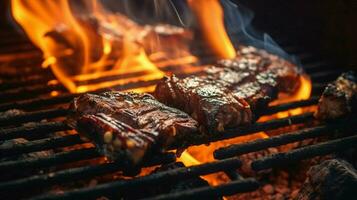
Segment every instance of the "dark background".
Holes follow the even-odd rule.
[[[357,66],[357,60],[356,56],[357,48],[357,0],[239,0],[242,4],[254,11],[256,17],[253,22],[254,26],[259,30],[269,34],[279,43],[297,44],[308,51],[315,51],[336,60],[342,67],[349,66]],[[0,0],[0,30],[5,32],[9,25],[8,18],[6,15],[8,7],[8,1]]]
[[[258,28],[269,33],[279,44],[279,39],[286,40],[283,42],[288,42],[292,44],[297,44],[306,49],[320,52],[331,58],[335,59],[342,65],[347,65],[356,69],[357,63],[357,0],[268,0],[264,1],[260,0],[240,0],[240,2],[254,11],[256,16],[253,24]]]

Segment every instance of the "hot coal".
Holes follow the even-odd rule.
[[[357,171],[348,163],[342,160],[334,159],[330,159],[332,160],[327,160],[318,165],[313,166],[307,173],[308,176],[299,193],[295,199],[299,200],[322,199],[333,199],[337,200],[354,199],[357,195]]]
[[[343,117],[357,111],[357,78],[354,72],[350,70],[350,72],[345,73],[338,77],[337,80],[329,84],[325,89],[320,99],[319,98],[318,108],[314,116],[320,119],[325,120],[334,119],[338,118]]]
[[[243,175],[245,177],[255,176],[259,173],[251,168],[251,164],[254,160],[262,158],[271,154],[277,153],[279,149],[275,148],[269,148],[267,149],[256,152],[253,152],[239,156],[239,158],[242,162],[243,163],[241,168],[239,169],[238,170],[239,174]],[[269,172],[272,170],[265,170],[267,171],[259,172],[260,174],[264,174]]]
[[[90,138],[107,157],[113,160],[118,160],[123,157],[128,161],[135,164],[139,163],[146,155],[153,151],[160,151],[170,146],[173,142],[181,144],[182,148],[192,140],[204,139],[204,135],[200,134],[198,130],[198,123],[188,115],[176,109],[168,107],[154,99],[154,97],[148,94],[116,92],[112,91],[99,94],[85,94],[75,99],[71,107],[75,112],[69,119],[70,124],[86,137]]]
[[[165,104],[182,110],[188,113],[201,124],[204,131],[210,134],[224,131],[227,128],[248,124],[254,122],[260,111],[267,107],[268,103],[277,98],[279,92],[286,93],[293,93],[300,85],[300,79],[301,73],[298,67],[284,60],[252,47],[242,47],[237,54],[241,55],[237,59],[221,60],[216,64],[206,68],[206,74],[201,77],[192,76],[182,79],[177,78],[176,76],[166,77],[159,82],[154,93],[156,98]]]

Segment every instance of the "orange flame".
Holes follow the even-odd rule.
[[[312,86],[310,78],[307,75],[303,74],[300,78],[300,86],[293,95],[289,94],[291,95],[283,94],[285,93],[280,94],[278,99],[270,103],[271,106],[277,105],[281,104],[295,101],[306,100],[310,98],[312,89]],[[303,109],[305,108],[295,108],[297,109],[292,109],[285,111],[279,112],[271,116],[264,116],[259,119],[259,121],[266,121],[270,119],[283,118],[290,116],[298,115],[309,110],[309,108]]]
[[[39,47],[43,52],[44,58],[43,67],[51,66],[52,69],[57,78],[72,92],[85,92],[115,85],[125,83],[125,80],[119,80],[115,82],[82,86],[78,86],[75,82],[89,75],[95,76],[93,73],[98,77],[102,75],[101,72],[109,73],[114,70],[116,74],[135,72],[141,70],[146,71],[150,76],[145,77],[144,80],[163,77],[163,74],[147,57],[141,42],[152,34],[152,29],[140,26],[124,16],[107,12],[97,1],[93,0],[86,4],[85,11],[90,12],[91,16],[88,14],[84,16],[74,15],[69,0],[57,0],[59,1],[46,0],[39,2],[34,2],[27,0],[12,0],[12,13],[14,18],[23,28],[33,43]]]
[[[218,0],[188,0],[189,4],[191,8],[195,14],[198,22],[202,30],[202,34],[207,41],[210,47],[217,57],[224,59],[230,59],[236,57],[236,52],[226,32],[224,25],[223,14],[223,10]]]

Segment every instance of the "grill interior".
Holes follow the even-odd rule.
[[[10,30],[0,33],[0,66],[5,70],[0,70],[0,111],[3,112],[14,109],[19,109],[26,112],[12,115],[0,115],[0,142],[6,141],[18,138],[27,138],[29,142],[7,146],[1,146],[0,153],[1,158],[0,167],[1,171],[9,174],[9,178],[0,182],[0,194],[7,198],[19,197],[23,198],[22,193],[28,199],[92,199],[137,191],[141,188],[154,185],[167,184],[197,176],[223,172],[230,178],[229,182],[216,186],[202,187],[149,197],[145,199],[181,199],[209,197],[218,197],[253,191],[260,187],[260,183],[253,177],[243,177],[235,170],[241,167],[244,161],[240,160],[237,156],[308,139],[331,135],[338,133],[347,133],[356,131],[357,120],[353,117],[326,124],[315,121],[311,112],[307,112],[298,115],[256,123],[250,126],[227,130],[221,136],[211,139],[215,141],[253,134],[262,131],[272,131],[296,126],[293,131],[289,131],[266,139],[260,139],[245,143],[232,145],[216,150],[213,155],[217,160],[213,162],[190,167],[183,167],[153,174],[133,177],[132,179],[111,180],[89,187],[84,187],[76,189],[69,189],[57,194],[47,192],[55,186],[81,180],[89,180],[96,177],[110,175],[122,170],[124,166],[119,163],[81,162],[100,158],[95,148],[88,145],[78,145],[87,143],[64,122],[67,112],[68,103],[79,94],[71,94],[57,81],[49,68],[41,69],[41,52],[26,38]],[[313,89],[311,99],[272,106],[265,111],[263,115],[269,115],[295,108],[301,108],[316,105],[319,96],[328,82],[334,80],[344,69],[338,66],[327,57],[308,51],[302,46],[280,36],[278,41],[287,52],[296,55],[300,60],[304,69],[312,79]],[[282,152],[262,157],[252,161],[251,165],[254,170],[259,171],[284,166],[307,159],[341,152],[354,147],[357,141],[357,135],[344,136],[326,141],[304,146],[287,152]],[[182,77],[194,74],[199,75],[200,68],[213,60],[198,48],[196,54],[202,57],[201,62],[190,72],[184,71],[185,65],[166,65],[159,69],[168,72],[172,72]],[[175,161],[175,155],[171,153],[165,153],[151,158],[143,163],[145,167],[155,166]],[[126,90],[154,85],[158,80],[140,81],[116,86],[111,89]],[[23,158],[19,155],[54,149],[54,153],[43,157]],[[125,74],[110,77],[114,79],[139,76],[144,72]],[[73,134],[52,134],[69,130]],[[138,169],[133,169],[126,174],[134,174]],[[65,148],[76,146],[78,148]]]

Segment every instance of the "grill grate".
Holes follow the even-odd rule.
[[[25,143],[1,148],[0,158],[6,158],[32,152],[62,148],[85,143],[78,134],[59,136],[53,136],[55,132],[68,131],[72,130],[62,120],[68,113],[66,108],[69,101],[78,95],[66,93],[64,87],[57,83],[47,84],[55,79],[49,69],[42,69],[38,66],[41,60],[39,51],[31,45],[29,41],[23,38],[19,38],[6,42],[0,42],[0,63],[9,62],[9,56],[17,55],[18,59],[13,64],[17,66],[15,73],[6,73],[0,72],[0,111],[5,111],[11,109],[22,109],[27,112],[11,116],[0,116],[0,142],[7,140],[19,138],[35,138]],[[256,140],[242,144],[235,144],[217,150],[213,153],[217,161],[190,167],[183,167],[153,174],[133,178],[129,180],[115,180],[100,184],[93,187],[76,189],[59,194],[43,193],[38,196],[27,196],[35,199],[90,199],[106,195],[112,195],[122,191],[133,191],[146,186],[165,183],[218,172],[225,172],[231,180],[227,183],[212,187],[203,187],[160,195],[148,198],[152,200],[197,198],[203,196],[218,197],[256,190],[260,184],[253,178],[243,178],[235,171],[243,164],[236,156],[307,139],[330,135],[336,133],[357,131],[354,118],[329,124],[313,124],[313,114],[308,112],[303,114],[256,123],[250,126],[227,130],[220,137],[212,138],[212,142],[255,133],[261,131],[265,131],[288,127],[294,125],[305,124],[303,129],[281,135]],[[65,168],[51,173],[37,174],[31,173],[27,176],[0,182],[0,194],[10,195],[22,191],[31,191],[31,189],[46,188],[52,186],[114,173],[123,170],[125,166],[119,163],[106,163],[91,165]],[[310,99],[270,107],[261,115],[269,115],[295,108],[311,106],[316,104],[320,93],[328,81],[333,80],[342,71],[333,64],[315,55],[301,52],[301,48],[294,46],[287,46],[291,53],[298,52],[306,72],[310,75],[313,81],[313,95]],[[253,161],[252,167],[255,171],[279,166],[283,163],[294,162],[316,156],[325,155],[351,148],[356,142],[357,136],[342,137],[325,142],[303,147],[287,152],[270,155]],[[45,157],[18,159],[11,159],[0,163],[0,171],[16,172],[25,169],[47,169],[65,164],[99,158],[98,152],[92,146],[74,150],[60,151]],[[165,153],[153,157],[143,163],[143,167],[154,166],[172,162],[176,159],[173,153]],[[113,87],[112,89],[125,90],[154,85],[159,80],[133,82]],[[187,76],[187,73],[182,73],[180,66],[163,66],[162,70],[172,71],[182,77]],[[135,73],[109,77],[114,79],[139,75]],[[200,66],[197,66],[191,74],[200,74]],[[50,96],[51,91],[60,91],[59,96]],[[211,59],[204,59],[203,63],[209,63]],[[91,80],[95,82],[101,80]],[[198,145],[202,143],[191,144]]]
[[[266,139],[259,139],[254,141],[241,144],[234,145],[224,148],[219,149],[215,151],[215,158],[222,159],[240,155],[273,147],[279,146],[290,143],[301,141],[307,139],[330,135],[334,134],[336,132],[340,132],[353,131],[357,128],[356,124],[357,120],[349,120],[342,123],[336,123],[325,125],[318,126],[311,128],[309,128],[276,136],[273,136]],[[351,126],[346,126],[346,124],[351,124]],[[333,130],[335,131],[328,131]]]

